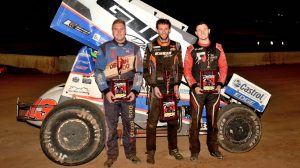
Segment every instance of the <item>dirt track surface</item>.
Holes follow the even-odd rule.
[[[213,168],[217,167],[236,168],[300,168],[300,110],[299,106],[300,100],[300,65],[277,65],[275,66],[268,66],[244,68],[230,68],[230,73],[234,72],[240,75],[268,91],[272,94],[271,100],[266,110],[261,119],[263,128],[262,137],[259,144],[252,150],[246,153],[230,153],[221,149],[225,157],[224,161],[215,159],[208,154],[206,143],[206,135],[201,135],[201,145],[200,160],[197,162],[190,162],[189,159],[190,154],[188,148],[188,137],[184,136],[178,137],[179,144],[178,145],[184,157],[184,161],[178,161],[168,155],[167,144],[167,137],[158,137],[157,140],[156,164],[154,166],[146,164],[145,145],[145,138],[137,138],[137,155],[141,158],[142,163],[134,165],[129,161],[125,159],[123,148],[120,145],[120,156],[113,166],[117,168],[139,168],[150,167],[173,168]],[[39,140],[39,128],[34,127],[25,123],[15,121],[16,98],[20,97],[24,100],[33,101],[50,88],[58,84],[65,82],[67,78],[67,74],[52,75],[38,74],[9,74],[0,77],[0,115],[0,168],[45,168],[64,167],[54,163],[47,158],[42,151]],[[75,167],[84,168],[103,167],[103,164],[106,159],[106,153],[104,149],[101,154],[89,163]]]

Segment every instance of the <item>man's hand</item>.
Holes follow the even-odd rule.
[[[162,98],[162,95],[158,87],[154,87],[154,93],[157,98]]]
[[[177,99],[180,99],[180,96],[179,87],[180,86],[176,85],[174,87],[174,92]]]
[[[215,90],[218,92],[216,93],[214,94],[220,94],[221,88],[220,84],[219,86],[218,84]]]
[[[197,86],[195,89],[195,93],[198,94],[203,94],[203,90],[199,87]]]
[[[113,93],[110,91],[107,93],[106,92],[106,96],[105,94],[107,100],[111,103],[114,103],[113,99],[114,97]]]
[[[136,97],[134,93],[132,92],[130,92],[127,97],[128,98],[130,99],[126,101],[130,102],[133,101],[135,98]]]

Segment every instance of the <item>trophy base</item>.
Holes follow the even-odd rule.
[[[161,107],[160,118],[159,118],[161,122],[167,121],[176,120],[178,119],[177,108],[177,100],[175,94],[162,94],[163,98],[161,98]]]
[[[114,98],[112,100],[116,101],[114,100],[125,101],[130,99],[128,97],[127,99],[128,91],[128,80],[126,79],[113,79],[111,82],[111,89],[114,96]]]
[[[218,79],[216,78],[218,77],[217,72],[216,70],[201,70],[200,73],[200,86],[204,94],[205,93],[217,93],[216,87],[216,83]]]
[[[124,97],[122,98],[112,98],[113,101],[127,101],[131,98]]]

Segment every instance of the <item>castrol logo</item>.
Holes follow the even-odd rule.
[[[238,91],[242,91],[243,92],[248,94],[246,95],[250,95],[250,97],[257,99],[259,99],[261,102],[265,96],[265,94],[261,92],[261,91],[254,87],[250,85],[245,82],[244,82],[239,79],[235,79],[233,82],[233,86],[237,88]]]
[[[235,79],[233,83],[234,87],[239,88],[241,85],[241,81],[239,79]]]

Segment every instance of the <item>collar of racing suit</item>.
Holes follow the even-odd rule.
[[[161,41],[160,37],[157,38],[157,43],[161,46],[168,46],[170,43],[170,39],[168,38],[169,39],[165,42]]]
[[[119,43],[114,39],[111,41],[118,46],[123,47],[121,46],[125,46],[128,42],[126,38],[125,40],[123,43]]]

